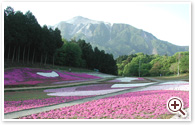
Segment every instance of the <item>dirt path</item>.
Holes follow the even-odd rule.
[[[29,115],[38,113],[48,111],[54,109],[65,107],[71,106],[74,105],[79,104],[90,101],[104,98],[117,95],[123,94],[125,93],[137,91],[146,87],[147,87],[151,86],[156,85],[161,83],[155,83],[153,84],[152,84],[144,86],[133,88],[121,91],[120,91],[113,93],[102,95],[97,96],[93,97],[87,98],[82,99],[69,102],[67,102],[59,104],[48,106],[36,108],[30,109],[19,111],[9,113],[5,113],[4,115],[4,119],[11,119],[18,118],[20,117]]]

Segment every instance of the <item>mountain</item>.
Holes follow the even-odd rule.
[[[146,54],[172,55],[177,52],[182,51],[188,51],[190,47],[186,46],[179,46],[169,43],[170,42],[160,40],[154,36],[150,33],[147,32],[140,29],[138,29],[128,24],[120,24],[116,23],[112,24],[110,23],[106,23],[102,21],[97,21],[86,18],[79,16],[78,16],[69,20],[60,22],[54,26],[51,27],[54,28],[58,28],[61,32],[62,37],[68,40],[72,39],[73,38],[79,39],[83,39],[87,42],[90,42],[93,47],[97,46],[100,50],[105,50],[105,52],[113,54],[115,58],[121,55],[127,55],[142,52]]]

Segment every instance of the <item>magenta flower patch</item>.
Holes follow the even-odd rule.
[[[18,69],[14,69],[6,70],[4,74],[4,85],[18,85],[22,84],[33,85],[40,83],[48,83],[57,82],[61,82],[65,83],[66,81],[85,81],[87,77],[89,79],[94,79],[101,78],[95,76],[84,74],[75,73],[71,73],[67,74],[56,71],[55,72],[50,70],[37,69],[25,68],[16,68]],[[70,83],[70,82],[66,82],[68,83]],[[49,76],[51,77],[48,77]]]
[[[184,103],[184,108],[190,107],[189,106],[189,92],[185,91],[163,90],[157,90],[155,91],[151,91],[131,92],[127,93],[102,99],[92,101],[83,103],[68,107],[61,108],[57,109],[30,115],[29,116],[21,117],[21,119],[136,119],[140,118],[147,119],[154,119],[161,118],[161,116],[166,114],[170,114],[166,107],[166,103],[169,98],[175,96],[176,96],[182,99]]]
[[[140,78],[139,76],[138,80],[146,80],[144,78]]]
[[[15,111],[19,111],[21,110],[34,108],[46,106],[51,105],[67,102],[76,100],[85,98],[89,97],[93,97],[91,96],[70,96],[68,97],[55,97],[43,99],[35,99],[31,100],[17,101],[4,101],[4,113],[14,112]]]
[[[29,81],[33,81],[32,80],[36,82],[34,82],[29,84],[34,84],[38,83],[40,79],[44,79],[44,77],[37,74],[35,73],[38,71],[44,71],[40,69],[41,70],[26,68],[19,68],[17,69],[13,69],[5,71],[4,76],[4,84],[7,85],[16,85],[21,83],[19,82],[24,82],[24,83]],[[50,72],[49,70],[45,70],[45,72]]]

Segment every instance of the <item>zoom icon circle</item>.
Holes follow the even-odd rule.
[[[167,107],[170,112],[173,113],[180,112],[181,115],[185,117],[187,114],[184,110],[183,112],[183,102],[180,98],[176,97],[172,97],[174,98],[170,98],[167,103]]]

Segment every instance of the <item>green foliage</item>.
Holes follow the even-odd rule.
[[[150,76],[150,70],[152,66],[150,63],[143,63],[140,68],[141,77],[142,76]]]
[[[154,64],[150,70],[149,73],[150,71],[151,76],[159,76],[161,73],[161,66],[160,62],[158,62],[154,63]]]
[[[112,55],[108,54],[107,55],[104,51],[100,51],[97,47],[93,50],[91,45],[89,44],[91,43],[87,43],[83,40],[80,40],[80,38],[77,42],[75,39],[70,40],[72,41],[68,41],[64,40],[64,44],[61,48],[57,50],[55,57],[56,57],[56,64],[61,65],[68,66],[81,67],[91,69],[97,69],[101,72],[111,74],[117,74],[117,70],[116,61],[114,60]]]
[[[181,73],[189,73],[189,52],[185,52],[184,54],[183,52],[180,60],[180,69]]]
[[[117,63],[123,63],[121,62],[125,60],[129,57],[127,55],[123,55],[121,56],[120,56],[116,59]]]
[[[178,70],[178,64],[176,63],[172,63],[169,69],[171,73],[172,73],[176,74]]]
[[[138,72],[139,64],[135,62],[131,62],[133,63],[129,63],[125,66],[123,74],[125,76],[138,76],[139,73]]]
[[[55,58],[56,56],[56,63],[60,65],[71,66],[78,67],[82,66],[82,61],[81,57],[82,53],[80,48],[76,43],[72,42],[68,42],[64,44],[61,48],[57,50],[56,54]]]
[[[117,59],[118,75],[131,76],[139,76],[139,74],[142,76],[157,76],[161,75],[164,76],[178,73],[178,60],[179,62],[179,72],[182,73],[189,73],[189,52],[177,52],[179,53],[176,53],[172,56],[163,55],[165,56],[156,55],[149,55],[141,53],[138,53],[134,55],[124,56],[119,56]]]
[[[82,52],[82,56],[81,56],[84,61],[83,62],[83,67],[90,69],[91,69],[95,68],[93,66],[94,60],[94,56],[92,46],[91,47],[90,43],[86,43],[84,40],[80,40],[80,38],[77,43],[78,43],[79,47],[80,47]]]
[[[6,60],[12,60],[12,62],[19,62],[22,60],[23,63],[30,63],[39,62],[40,64],[47,63],[53,63],[54,65],[53,59],[54,61],[54,53],[55,53],[57,49],[61,47],[63,43],[62,42],[60,33],[62,33],[57,29],[53,30],[50,28],[49,30],[47,26],[45,26],[41,27],[33,14],[29,11],[24,14],[22,12],[18,11],[15,12],[13,8],[9,7],[7,7],[4,11],[4,26],[5,34],[4,33],[5,42],[4,40],[5,46],[5,51],[4,56]]]

